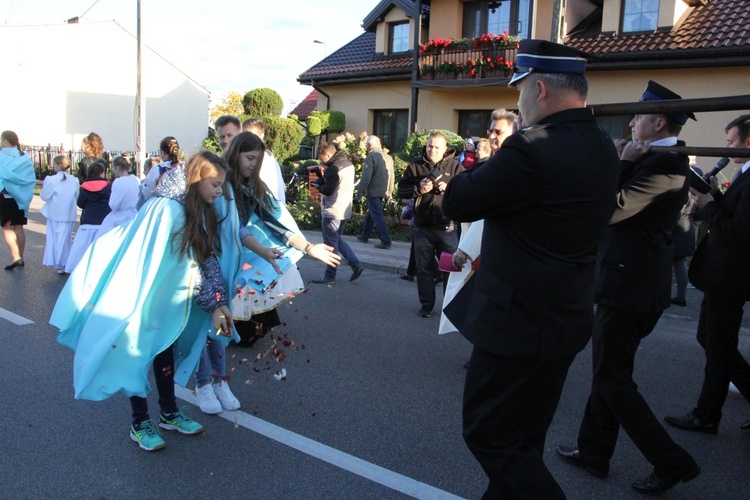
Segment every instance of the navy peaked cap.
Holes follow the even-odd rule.
[[[574,48],[544,40],[528,39],[521,41],[516,60],[515,73],[508,85],[513,86],[519,81],[533,72],[548,73],[584,74],[586,64],[585,53]]]

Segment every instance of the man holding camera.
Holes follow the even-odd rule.
[[[418,293],[421,306],[419,313],[420,317],[429,318],[432,314],[436,299],[433,266],[434,257],[441,252],[453,253],[457,250],[458,239],[454,222],[443,215],[442,201],[448,182],[456,175],[464,170],[455,158],[455,149],[447,147],[447,139],[442,133],[433,133],[429,137],[420,160],[411,164],[406,170],[398,186],[398,193],[401,198],[408,199],[414,198],[414,222],[413,237]],[[447,282],[447,276],[443,276],[443,284]]]

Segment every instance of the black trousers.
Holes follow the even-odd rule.
[[[695,462],[689,453],[674,442],[649,407],[632,378],[636,353],[641,340],[651,333],[662,312],[634,313],[600,305],[596,310],[592,341],[593,369],[592,387],[578,435],[578,447],[583,459],[591,464],[607,467],[613,454],[621,426],[648,461],[654,466],[654,472],[661,478],[678,477],[695,467]]]
[[[712,422],[718,422],[722,415],[721,410],[727,395],[729,382],[733,382],[746,399],[750,400],[750,366],[738,350],[738,337],[743,315],[744,301],[727,299],[704,293],[700,314],[696,339],[705,350],[706,362],[704,373],[704,380],[697,406],[693,412],[696,417]]]
[[[441,252],[455,253],[458,245],[458,237],[455,229],[448,230],[444,229],[415,226],[413,233],[413,240],[416,271],[416,276],[419,299],[422,307],[432,311],[436,300],[434,267],[435,255],[439,256]],[[444,273],[443,280],[444,290],[447,283],[447,273]]]
[[[158,401],[163,414],[169,414],[178,411],[174,389],[174,383],[173,379],[174,371],[174,364],[173,345],[154,357],[153,366],[154,377],[159,397]],[[147,399],[133,395],[130,399],[132,411],[132,424],[136,425],[149,419],[148,410]]]
[[[489,484],[483,499],[516,498],[539,499],[562,499],[566,496],[542,460],[546,434],[558,404],[567,373],[574,356],[557,361],[543,362],[506,358],[474,347],[470,360],[465,383],[463,407],[463,434],[466,444],[489,478]]]

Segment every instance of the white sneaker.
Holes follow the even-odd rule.
[[[231,391],[226,381],[222,380],[218,383],[212,383],[213,391],[221,406],[226,410],[236,410],[240,408],[240,403]]]
[[[222,412],[222,406],[218,400],[212,388],[212,384],[209,383],[201,387],[196,387],[195,391],[196,397],[196,401],[201,411],[207,414],[217,414]]]

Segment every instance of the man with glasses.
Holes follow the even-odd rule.
[[[503,108],[493,110],[490,128],[487,132],[489,140],[489,145],[493,155],[499,150],[504,140],[514,132],[514,124],[518,118],[516,114]]]

